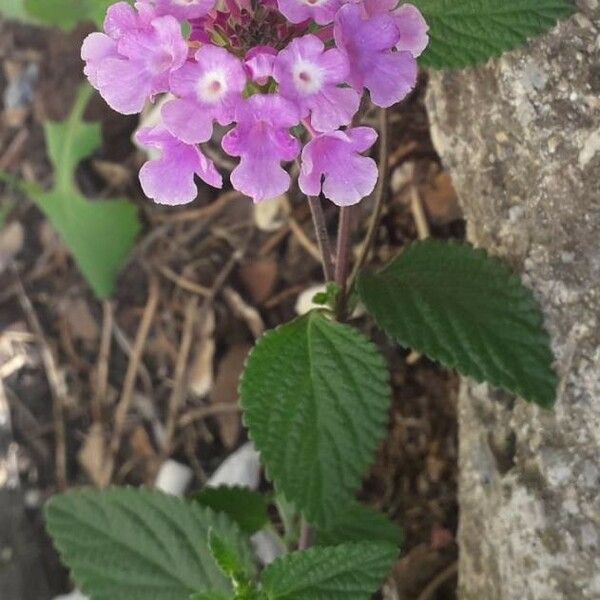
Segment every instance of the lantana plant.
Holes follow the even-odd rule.
[[[230,174],[231,186],[257,203],[285,194],[292,182],[289,166],[298,161],[298,185],[312,211],[328,291],[314,298],[320,307],[266,334],[251,352],[239,387],[244,420],[274,489],[289,551],[259,573],[247,537],[268,525],[265,504],[255,493],[235,488],[220,488],[185,501],[147,490],[119,489],[73,491],[52,499],[47,508],[48,528],[76,581],[93,600],[136,599],[366,599],[378,589],[398,553],[400,533],[385,516],[360,505],[354,497],[385,433],[391,395],[388,370],[378,349],[347,318],[358,301],[390,338],[470,377],[498,386],[546,409],[554,403],[556,383],[548,337],[532,293],[496,259],[463,243],[416,242],[376,273],[365,269],[385,199],[387,126],[386,109],[403,100],[417,84],[417,59],[423,54],[425,63],[444,66],[444,46],[450,66],[463,66],[488,57],[476,42],[489,36],[491,49],[510,47],[514,40],[542,30],[570,10],[563,0],[506,2],[506,23],[484,19],[496,9],[490,0],[420,0],[414,5],[382,0],[141,0],[133,6],[121,1],[108,8],[103,32],[91,33],[82,46],[86,77],[113,109],[125,114],[139,114],[149,101],[162,97],[161,123],[136,134],[139,144],[160,151],[140,169],[140,182],[147,196],[160,204],[181,205],[196,199],[198,181],[217,188],[223,185],[222,175],[204,150],[218,126],[225,129],[221,150],[240,161]],[[373,215],[358,259],[350,272],[350,207],[370,195],[374,197]],[[360,121],[369,103],[381,109],[380,165],[369,155],[379,135]],[[340,206],[336,250],[333,254],[323,214],[322,198]],[[473,42],[465,45],[461,31]]]

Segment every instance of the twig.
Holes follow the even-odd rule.
[[[458,562],[456,561],[448,566],[433,579],[420,594],[416,600],[433,600],[434,595],[441,585],[442,585],[448,580],[455,576],[458,570]]]
[[[178,425],[182,429],[197,421],[205,419],[212,416],[234,412],[239,412],[242,408],[237,404],[227,403],[223,402],[197,408],[186,412],[179,420]]]
[[[174,384],[168,402],[168,412],[163,445],[163,454],[168,454],[173,436],[176,428],[176,421],[185,393],[185,387],[186,381],[185,376],[193,338],[194,326],[197,318],[198,308],[198,296],[193,296],[188,302],[186,308],[181,341],[175,367]]]
[[[320,198],[313,196],[309,196],[308,199],[320,253],[324,274],[326,281],[332,281],[334,277],[334,273],[331,250],[331,246],[330,242],[323,210]]]
[[[227,204],[232,200],[244,198],[241,193],[232,190],[221,195],[213,202],[206,206],[200,208],[181,211],[174,213],[160,214],[153,216],[156,220],[161,222],[176,223],[190,221],[205,220],[215,215]]]
[[[148,298],[146,304],[138,330],[128,365],[121,395],[115,412],[113,432],[110,445],[110,454],[105,469],[102,487],[108,485],[112,478],[116,456],[119,451],[127,415],[129,411],[133,397],[134,388],[143,351],[158,304],[159,298],[159,284],[156,275],[150,275]]]
[[[425,214],[419,192],[415,184],[412,184],[410,190],[410,207],[417,231],[419,240],[423,240],[430,237],[430,230],[426,215]]]
[[[322,255],[320,249],[312,242],[296,219],[290,218],[289,222],[290,230],[299,243],[307,252],[311,256],[318,262],[322,262]]]
[[[103,405],[106,400],[108,387],[108,382],[109,362],[114,316],[114,311],[112,303],[108,300],[104,300],[102,305],[103,309],[103,319],[99,352],[97,362],[94,385],[95,390],[91,405],[93,421],[97,423],[101,423]]]
[[[186,321],[187,329],[185,326],[176,366],[175,383],[168,403],[169,413],[164,439],[162,454],[164,458],[171,453],[172,440],[175,433],[178,414],[185,392],[185,385],[187,368],[191,346],[193,321],[188,321],[188,315],[186,310]],[[214,299],[226,282],[235,266],[245,254],[254,229],[250,226],[248,233],[240,248],[233,252],[228,261],[219,273],[214,282],[209,296],[205,297],[197,315],[197,323],[202,328]]]
[[[174,283],[181,288],[185,290],[204,297],[209,297],[211,292],[209,288],[196,283],[176,273],[165,265],[163,265],[158,267],[158,271],[166,278]]]
[[[379,113],[380,129],[379,168],[379,176],[374,198],[374,210],[365,239],[362,246],[360,254],[356,262],[349,280],[348,288],[352,289],[359,272],[367,261],[378,230],[388,187],[389,162],[388,161],[389,143],[388,120],[388,111],[382,108]]]
[[[53,402],[53,421],[55,436],[55,465],[58,490],[65,490],[67,486],[66,449],[66,430],[64,420],[64,408],[66,404],[67,391],[64,379],[60,374],[51,348],[45,336],[41,325],[32,303],[26,294],[16,269],[13,269],[15,274],[19,302],[28,322],[36,337],[41,350],[41,354]]]

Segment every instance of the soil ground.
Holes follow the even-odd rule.
[[[9,448],[20,479],[20,491],[7,492],[0,477],[0,524],[7,524],[0,539],[28,540],[17,553],[0,554],[15,571],[36,569],[39,582],[21,598],[7,596],[7,600],[46,600],[71,588],[68,579],[43,531],[40,509],[46,499],[62,487],[102,482],[102,457],[113,434],[116,405],[130,401],[112,479],[113,484],[151,484],[166,454],[194,469],[192,489],[200,487],[224,458],[247,440],[236,407],[236,384],[247,350],[262,331],[294,318],[299,294],[322,280],[306,202],[293,192],[270,211],[236,195],[202,190],[193,205],[177,209],[164,209],[143,198],[135,175],[145,156],[130,142],[138,118],[118,116],[95,96],[85,117],[102,123],[103,146],[78,168],[78,184],[88,197],[127,197],[139,207],[145,225],[111,302],[96,301],[65,248],[33,203],[8,186],[0,187],[0,206],[9,212],[0,240],[0,390],[11,411],[11,439],[0,437],[0,465]],[[388,514],[404,528],[406,539],[403,553],[383,594],[387,599],[448,600],[455,597],[456,461],[456,377],[450,372],[389,342],[364,316],[355,323],[378,342],[392,369],[394,396],[389,432],[360,496]],[[78,48],[88,29],[82,27],[70,34],[0,21],[0,92],[3,98],[0,117],[0,170],[46,187],[53,177],[44,145],[42,122],[66,118],[82,76]],[[432,147],[423,100],[425,76],[416,91],[390,115],[391,146],[388,198],[372,262],[376,267],[417,237],[463,238],[464,226],[451,183]],[[372,205],[366,200],[354,211],[356,247],[361,241]],[[326,213],[332,236],[335,232],[337,208],[328,204]],[[146,325],[147,331],[138,352],[135,345]],[[56,471],[62,455],[66,462],[64,474]],[[37,319],[43,338],[37,335],[32,319]],[[375,112],[366,116],[376,125]],[[138,370],[132,382],[126,374]]]

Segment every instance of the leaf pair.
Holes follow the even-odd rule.
[[[232,585],[225,573],[242,573],[253,578],[256,572],[248,544],[237,526],[222,513],[157,492],[122,488],[100,492],[91,490],[76,491],[52,498],[46,509],[47,526],[64,561],[71,569],[78,585],[95,600],[185,600],[190,597],[194,600],[315,600],[366,600],[377,590],[396,557],[396,547],[387,543],[362,542],[293,553],[278,559],[263,571],[260,581],[243,589]]]
[[[352,514],[355,494],[385,432],[390,396],[387,368],[381,356],[372,344],[352,327],[334,322],[324,312],[314,311],[265,335],[251,353],[240,387],[245,423],[278,490],[298,507],[308,520],[325,532],[337,531],[350,540],[348,526],[354,523],[356,531],[366,534],[365,522],[373,530],[367,514]],[[381,328],[402,344],[480,381],[489,382],[547,408],[553,404],[556,386],[548,335],[543,328],[542,315],[531,293],[501,262],[467,245],[430,241],[413,244],[378,274],[363,273],[358,280],[358,294]],[[385,532],[385,524],[377,530]]]

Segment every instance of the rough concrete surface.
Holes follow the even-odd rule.
[[[536,294],[543,307],[561,381],[556,408],[550,413],[482,384],[463,381],[460,400],[460,595],[463,600],[557,600],[600,599],[600,18],[599,0],[580,0],[579,13],[524,49],[512,52],[480,68],[431,76],[428,103],[435,145],[452,174],[466,214],[469,240],[510,262]]]

